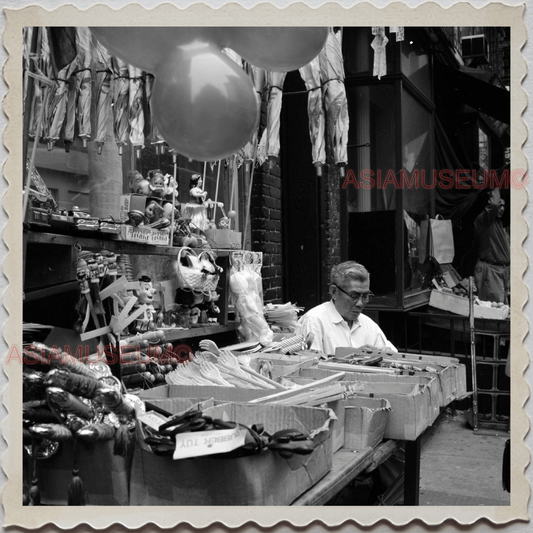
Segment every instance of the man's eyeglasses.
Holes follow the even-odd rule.
[[[334,286],[346,295],[355,303],[359,301],[361,298],[361,301],[365,304],[369,302],[374,296],[374,294],[370,291],[363,293],[353,292],[355,293],[349,293],[337,285],[335,283]]]

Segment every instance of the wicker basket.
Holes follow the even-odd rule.
[[[176,262],[176,271],[179,287],[181,288],[205,292],[216,290],[219,279],[220,267],[215,265],[215,259],[213,255],[210,251],[203,250],[197,255],[195,251],[187,247],[182,247],[178,254]],[[214,268],[205,268],[210,264]]]

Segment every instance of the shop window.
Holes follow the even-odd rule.
[[[400,63],[402,72],[423,94],[429,98],[431,97],[430,57],[424,50],[421,40],[420,34],[412,28],[405,28],[405,39],[401,43]]]
[[[404,288],[406,292],[417,291],[421,288],[423,280],[422,266],[419,261],[420,237],[420,227],[422,220],[431,215],[435,184],[431,166],[432,142],[431,127],[432,121],[430,112],[417,101],[408,91],[404,90],[402,94],[402,171],[401,180],[404,217],[404,232],[405,236],[404,249]]]
[[[350,124],[348,151],[349,167],[345,184],[347,195],[347,208],[349,213],[393,210],[395,206],[395,194],[394,179],[396,171],[395,142],[395,111],[394,84],[379,84],[352,87],[348,89]]]

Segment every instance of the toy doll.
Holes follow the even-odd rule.
[[[138,194],[148,195],[150,191],[149,186],[149,181],[143,178],[142,174],[135,170],[128,173],[129,187],[131,193]]]
[[[149,194],[156,197],[161,198],[165,195],[166,191],[165,182],[165,178],[162,172],[158,170],[151,170],[148,172],[149,182]]]
[[[148,305],[144,313],[143,313],[136,319],[134,328],[136,332],[144,332],[155,329],[155,322],[156,316],[155,309],[152,302],[153,302],[156,290],[153,286],[151,278],[147,276],[142,276],[139,280],[139,287],[133,291],[138,300],[135,306],[138,308],[144,304]]]
[[[184,207],[184,218],[190,219],[190,223],[191,231],[198,233],[208,228],[207,207],[207,192],[202,189],[203,181],[200,174],[193,174],[190,179],[189,190],[190,200]]]

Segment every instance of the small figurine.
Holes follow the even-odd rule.
[[[156,292],[156,290],[153,286],[151,278],[147,276],[142,276],[139,280],[139,287],[133,291],[138,300],[135,306],[137,308],[145,304],[148,306],[144,313],[139,316],[135,321],[135,325],[134,327],[136,332],[144,332],[155,329],[155,309],[152,303]]]
[[[163,173],[158,169],[154,170],[150,170],[148,173],[149,181],[149,194],[156,197],[161,198],[166,194],[165,179]]]
[[[131,193],[137,194],[148,195],[150,191],[149,186],[149,181],[145,179],[139,171],[135,170],[128,173],[129,188]]]
[[[162,206],[154,199],[148,201],[146,205],[144,214],[148,224],[155,222],[163,217],[164,210]]]
[[[190,223],[191,231],[198,233],[208,228],[207,209],[207,191],[203,191],[203,182],[201,174],[193,174],[190,179],[189,190],[190,200],[184,207],[184,217],[190,219]]]
[[[217,323],[218,321],[217,315],[220,314],[220,308],[212,301],[209,305],[207,311],[208,323]]]

